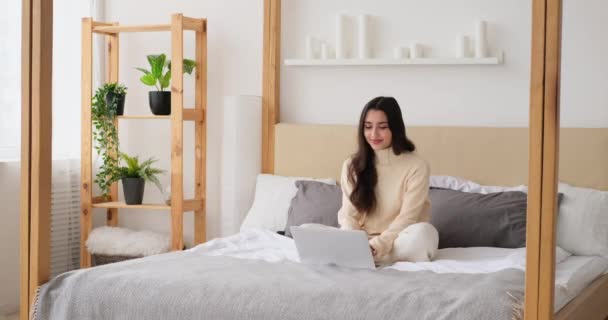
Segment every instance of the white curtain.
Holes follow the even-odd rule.
[[[3,8],[0,12],[0,51],[0,59],[3,65],[0,74],[0,161],[19,159],[20,141],[20,109],[21,97],[20,98],[21,81],[21,1],[9,1],[3,4]]]
[[[105,5],[103,0],[91,0],[80,2],[69,0],[54,0],[53,94],[53,139],[51,237],[51,272],[53,276],[63,272],[79,268],[80,244],[80,187],[81,103],[80,95],[81,89],[81,18],[88,15],[97,21],[104,21],[103,10]],[[94,36],[93,90],[102,85],[104,80],[104,36]]]

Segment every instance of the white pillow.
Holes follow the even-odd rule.
[[[295,196],[297,192],[297,188],[294,183],[299,180],[312,180],[334,185],[337,183],[334,179],[317,179],[302,177],[287,177],[275,175],[261,174],[257,176],[255,196],[253,204],[241,225],[240,232],[250,229],[258,229],[258,228],[270,230],[275,232],[284,230],[287,222],[288,212],[292,200]]]
[[[526,247],[514,249],[514,252],[507,256],[506,258],[513,266],[521,268],[526,268]],[[562,262],[572,255],[571,253],[565,250],[558,246],[556,246],[555,261],[556,265]]]
[[[506,186],[485,186],[469,180],[463,178],[451,176],[443,175],[437,176],[430,176],[430,185],[431,187],[448,189],[465,192],[486,194],[489,193],[501,192],[510,191],[519,191],[527,193],[527,188],[525,185],[505,187]]]
[[[608,258],[608,192],[599,190],[575,187],[564,183],[559,183],[559,192],[564,195],[559,208],[559,213],[557,221],[557,244],[566,250],[576,255],[598,255]]]

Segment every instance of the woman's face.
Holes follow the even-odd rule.
[[[368,111],[365,118],[364,127],[364,135],[367,141],[373,150],[381,150],[390,147],[392,142],[392,133],[389,127],[388,122],[386,115],[383,111],[373,109]]]

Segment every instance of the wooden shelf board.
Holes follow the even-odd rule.
[[[98,27],[112,26],[115,24],[111,23],[96,21],[92,21],[92,24],[93,28]]]
[[[92,31],[96,33],[109,34],[115,34],[123,32],[152,32],[171,31],[171,24],[158,24],[156,25],[142,25],[120,26],[121,25],[115,26],[95,26]]]
[[[112,202],[102,202],[92,204],[93,208],[104,208],[111,209],[115,208],[128,209],[135,209],[158,210],[171,210],[171,206],[164,204],[150,204],[132,205],[128,205],[123,202],[114,201]],[[203,200],[191,199],[187,199],[189,200],[184,200],[183,211],[187,212],[201,209],[203,204]]]
[[[93,204],[93,208],[122,208],[137,209],[160,210],[169,210],[172,208],[168,205],[162,204],[152,204],[130,205],[125,204],[127,203],[122,202],[103,202],[105,203],[101,203]]]
[[[97,33],[108,34],[115,34],[123,32],[156,32],[171,31],[171,24],[141,25],[127,25],[123,26],[119,25],[111,25],[107,23],[95,22],[93,25],[93,32]],[[184,21],[183,30],[190,30],[198,32],[204,32],[206,28],[206,19],[198,19],[183,17]]]
[[[203,113],[201,109],[185,108],[183,110],[183,121],[203,121]],[[171,119],[171,115],[154,115],[127,115],[117,116],[118,119],[125,119],[140,120],[144,119],[169,120]]]
[[[169,115],[127,115],[123,115],[121,116],[117,116],[118,119],[171,119],[171,116]]]

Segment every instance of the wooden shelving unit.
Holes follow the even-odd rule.
[[[198,19],[186,17],[181,14],[172,14],[170,24],[123,26],[116,23],[107,23],[94,21],[90,18],[82,18],[82,117],[81,192],[81,268],[91,267],[91,258],[86,249],[85,243],[92,228],[92,219],[93,209],[106,209],[106,224],[110,226],[118,226],[118,209],[154,210],[171,211],[171,226],[172,250],[181,250],[183,246],[183,212],[193,211],[195,219],[195,244],[203,243],[206,239],[205,186],[206,158],[206,127],[207,87],[207,50],[206,19]],[[172,112],[169,116],[143,115],[127,115],[116,117],[115,124],[118,129],[119,120],[171,120],[171,206],[163,203],[155,204],[127,205],[119,200],[117,183],[112,184],[109,202],[93,196],[92,161],[92,151],[93,147],[91,114],[93,54],[92,56],[93,34],[100,34],[106,36],[108,53],[107,82],[119,82],[119,35],[126,32],[171,32],[172,53],[171,98]],[[195,74],[195,106],[191,108],[183,108],[183,33],[187,30],[195,31],[195,59],[196,63]],[[194,121],[195,125],[195,170],[194,175],[195,199],[183,199],[183,121]]]

